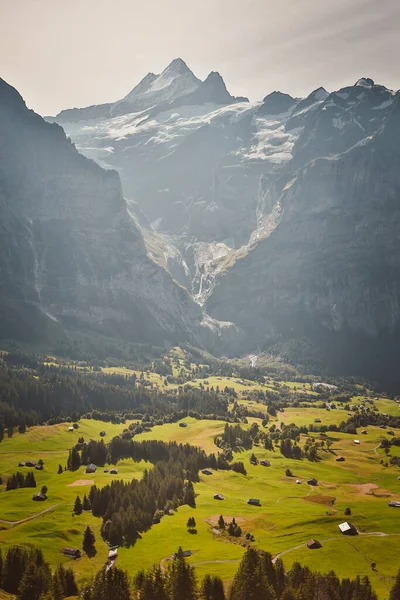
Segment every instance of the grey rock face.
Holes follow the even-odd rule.
[[[48,334],[56,336],[71,327],[140,342],[180,341],[194,338],[193,332],[199,329],[203,313],[183,288],[175,284],[168,273],[149,259],[140,232],[129,214],[121,190],[119,177],[115,171],[105,171],[93,162],[80,155],[58,125],[46,123],[42,118],[27,109],[20,95],[0,79],[0,277],[2,284],[0,303],[0,337],[44,340]]]
[[[338,156],[313,160],[297,171],[290,183],[283,184],[278,201],[282,208],[281,220],[273,233],[224,275],[219,276],[213,292],[206,304],[207,311],[217,319],[223,313],[225,319],[233,321],[246,332],[246,339],[266,349],[279,342],[307,338],[322,351],[326,362],[346,372],[358,372],[387,381],[397,379],[396,361],[399,349],[400,301],[400,179],[399,169],[400,98],[396,98],[382,129],[365,142]]]

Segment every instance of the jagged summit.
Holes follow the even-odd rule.
[[[150,73],[121,100],[112,106],[111,111],[111,116],[117,116],[133,112],[137,112],[160,105],[167,103],[173,103],[179,98],[193,93],[201,85],[201,81],[197,78],[182,59],[178,58],[172,61],[159,75]]]
[[[355,86],[368,88],[372,88],[375,84],[373,80],[370,78],[360,78],[355,84]]]
[[[329,92],[323,87],[321,86],[312,92],[309,96],[309,98],[313,97],[316,101],[323,101],[329,96]]]
[[[162,73],[167,73],[174,74],[178,75],[178,76],[188,72],[192,73],[192,72],[184,60],[178,57],[177,59],[172,60]]]

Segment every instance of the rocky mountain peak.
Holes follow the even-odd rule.
[[[309,98],[313,98],[317,101],[324,101],[329,96],[329,92],[324,88],[323,87],[319,87],[310,94]]]
[[[268,95],[264,98],[262,106],[260,108],[260,114],[280,114],[286,112],[293,107],[296,101],[293,97],[288,94],[283,93],[279,91],[274,91]]]
[[[355,84],[355,86],[367,88],[371,88],[375,85],[374,81],[370,78],[360,78]]]
[[[192,72],[187,65],[184,60],[179,57],[173,60],[172,60],[170,64],[166,67],[162,73],[162,74],[166,74],[179,76],[184,74],[187,73],[192,73]]]

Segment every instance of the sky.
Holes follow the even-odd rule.
[[[303,97],[321,85],[330,91],[352,83],[361,77],[370,77],[392,89],[400,89],[400,70],[397,65],[400,54],[400,0],[0,0],[0,77],[18,89],[30,108],[43,115],[53,115],[65,108],[80,107],[122,99],[149,71],[159,73],[176,57],[181,57],[199,78],[204,79],[210,71],[220,71],[231,94],[248,96],[252,100],[259,100],[272,91],[277,90]]]

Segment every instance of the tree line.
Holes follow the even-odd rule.
[[[195,494],[192,482],[199,482],[199,469],[208,468],[217,469],[220,464],[214,454],[207,455],[203,450],[188,444],[179,444],[175,442],[147,441],[137,442],[116,436],[107,445],[102,442],[91,441],[84,448],[85,460],[96,463],[95,459],[101,460],[100,464],[105,464],[106,459],[115,464],[122,458],[131,458],[136,461],[144,460],[153,464],[153,468],[145,470],[140,481],[134,479],[130,482],[114,480],[109,484],[101,488],[92,485],[88,498],[93,515],[103,519],[102,536],[113,545],[130,544],[134,543],[140,533],[144,532],[162,517],[184,504],[195,507]],[[241,462],[231,466],[225,461],[221,466],[229,469],[233,467],[239,472],[246,471]],[[79,450],[71,449],[70,457],[79,456]]]
[[[28,472],[25,477],[24,474],[19,471],[11,476],[7,479],[6,490],[7,491],[20,488],[36,487],[36,481],[33,472]]]
[[[63,598],[77,595],[78,591],[73,571],[60,565],[52,572],[41,551],[37,549],[26,550],[17,546],[11,546],[4,555],[0,552],[0,589],[16,596],[17,600],[62,600]]]
[[[339,579],[333,571],[326,574],[318,573],[295,562],[289,571],[285,572],[282,561],[278,560],[274,563],[269,553],[249,548],[245,553],[228,591],[225,591],[221,578],[214,575],[206,575],[199,583],[196,578],[195,569],[186,563],[183,552],[179,549],[174,559],[163,572],[158,566],[147,572],[138,572],[131,587],[126,573],[115,567],[107,571],[103,569],[83,590],[81,596],[85,600],[97,600],[101,598],[114,598],[118,600],[303,600],[377,600],[377,596],[372,587],[368,577],[360,577]],[[389,595],[389,600],[400,600],[400,570]]]

